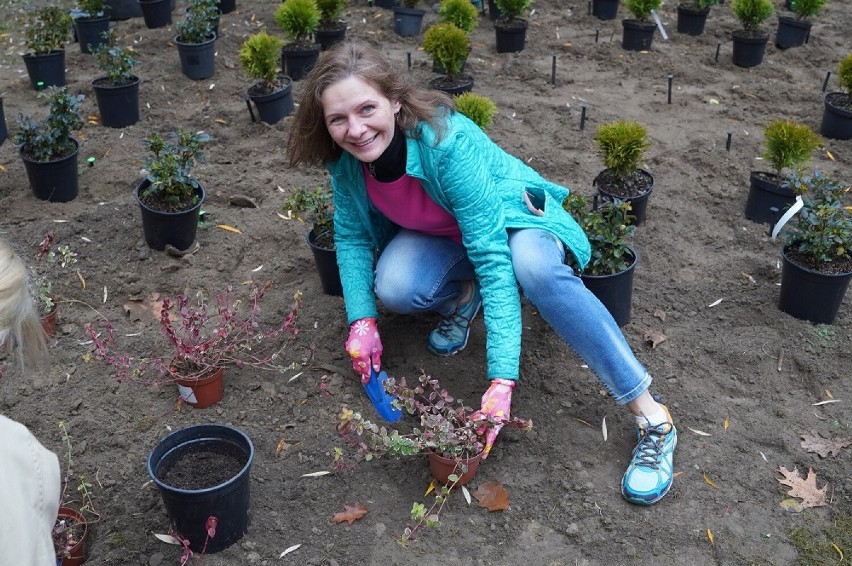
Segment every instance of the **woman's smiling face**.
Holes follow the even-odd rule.
[[[321,97],[326,126],[334,142],[361,162],[369,163],[375,161],[391,143],[395,130],[395,115],[401,107],[400,101],[391,101],[372,85],[359,77],[351,76],[327,87]]]

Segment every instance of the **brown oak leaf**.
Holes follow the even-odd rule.
[[[661,331],[653,329],[647,329],[644,334],[644,341],[650,343],[652,349],[661,343],[667,341],[667,336]]]
[[[477,499],[479,506],[487,509],[492,512],[495,511],[508,509],[509,505],[509,495],[502,484],[490,481],[480,485],[472,495]]]
[[[852,445],[852,438],[844,438],[826,439],[820,436],[817,432],[812,430],[810,434],[801,434],[802,441],[800,445],[809,452],[818,454],[820,457],[825,458],[831,456],[836,456],[842,448]]]
[[[151,292],[146,296],[130,297],[123,307],[125,313],[130,321],[142,321],[147,323],[152,321],[156,321],[160,319],[162,304],[162,300],[160,300],[160,294],[156,292]]]
[[[337,513],[333,516],[332,521],[336,524],[346,521],[350,526],[355,521],[363,517],[368,511],[367,507],[360,503],[356,503],[352,506],[344,505],[344,511]]]
[[[806,478],[801,477],[797,468],[789,470],[782,466],[778,470],[785,478],[776,480],[782,484],[792,488],[787,492],[790,496],[802,499],[802,508],[808,508],[826,505],[826,499],[827,485],[820,489],[817,488],[816,481],[816,476],[812,468],[808,468],[808,474]]]

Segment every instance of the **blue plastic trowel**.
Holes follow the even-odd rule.
[[[364,387],[369,398],[380,416],[385,420],[389,422],[398,422],[402,417],[402,411],[392,406],[393,397],[386,392],[384,387],[384,383],[388,378],[387,374],[384,370],[378,373],[374,369],[371,361],[370,366],[371,370],[370,379]]]

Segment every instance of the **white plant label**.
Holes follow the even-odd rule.
[[[772,241],[775,243],[776,237],[783,227],[804,205],[801,195],[797,195],[795,203],[783,214],[774,227],[771,236]]]
[[[660,19],[655,10],[651,9],[651,14],[658,28],[663,39],[667,41],[668,40],[668,36]]]
[[[194,390],[192,388],[178,384],[178,388],[180,396],[188,403],[193,404],[198,402],[194,394]]]

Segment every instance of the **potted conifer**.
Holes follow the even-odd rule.
[[[767,42],[770,35],[760,29],[760,25],[773,14],[773,6],[770,0],[732,0],[732,9],[735,17],[739,20],[743,27],[731,33],[733,44],[733,64],[742,67],[751,67],[759,65],[763,59]]]
[[[321,17],[321,13],[314,0],[285,0],[277,9],[274,16],[276,23],[281,27],[289,41],[281,48],[282,66],[285,74],[295,81],[302,80],[315,65],[320,53],[320,45],[314,42],[312,37],[318,28]]]
[[[524,50],[528,21],[521,17],[529,7],[532,0],[494,0],[501,15],[494,23],[496,38],[496,49],[498,53],[510,53],[519,52]]]
[[[27,51],[23,56],[32,87],[38,91],[51,86],[62,86],[66,85],[65,76],[65,46],[72,23],[71,14],[57,6],[44,6],[27,15],[25,44]]]
[[[15,136],[15,142],[19,147],[19,154],[24,164],[32,191],[37,198],[53,202],[68,202],[77,197],[78,189],[77,157],[80,143],[70,135],[72,131],[80,129],[84,124],[78,110],[84,95],[70,95],[66,87],[52,86],[38,96],[48,100],[50,110],[47,119],[42,122],[35,122],[31,116],[18,115],[18,131]]]
[[[852,53],[848,53],[840,62],[837,75],[842,92],[829,92],[824,97],[824,111],[821,123],[820,133],[824,136],[832,139],[845,140],[852,139]]]
[[[105,41],[103,34],[109,31],[109,19],[105,12],[105,7],[104,0],[78,0],[78,7],[74,21],[77,36],[80,47],[82,53],[87,54],[93,53],[95,49]]]
[[[470,40],[468,34],[451,23],[443,22],[432,26],[424,32],[423,50],[433,57],[433,67],[438,67],[446,73],[429,81],[429,88],[443,91],[451,95],[459,94],[472,90],[474,83],[473,77],[462,73],[462,68],[470,50]]]
[[[315,33],[315,37],[322,50],[327,50],[337,43],[344,41],[347,27],[347,23],[341,19],[344,11],[348,3],[348,0],[315,0],[321,15],[319,23]]]
[[[190,0],[190,5],[186,10],[184,20],[176,25],[178,34],[174,39],[178,49],[182,73],[190,79],[197,80],[208,78],[215,73],[215,43],[217,38],[216,29],[218,23],[219,13],[214,0]]]
[[[248,89],[248,97],[255,104],[261,121],[274,125],[284,117],[292,113],[294,107],[292,95],[292,80],[288,77],[277,73],[277,64],[283,41],[279,38],[270,35],[263,30],[246,38],[239,52],[239,58],[245,72],[259,81]]]
[[[439,5],[438,12],[440,23],[451,23],[469,35],[476,28],[479,22],[479,13],[470,0],[442,0]],[[445,70],[441,67],[433,60],[432,71],[441,74],[445,74]],[[467,55],[460,68],[460,72],[464,71],[466,65]]]
[[[711,6],[718,4],[721,0],[693,0],[678,4],[677,9],[677,32],[689,35],[698,36],[703,34],[707,18],[710,12]]]
[[[795,173],[796,169],[811,159],[813,151],[822,145],[821,139],[807,125],[785,120],[775,120],[765,127],[764,134],[765,149],[763,156],[772,166],[773,172],[750,171],[750,188],[745,213],[747,218],[760,223],[775,222],[778,214],[790,206],[795,201],[795,193],[789,183],[785,170]]]
[[[807,42],[809,37],[812,24],[808,19],[814,16],[827,4],[828,0],[796,0],[792,7],[794,17],[779,15],[778,27],[776,37],[776,46],[781,49],[786,49],[791,47],[800,46]]]
[[[592,182],[604,200],[618,199],[628,201],[631,205],[635,226],[644,222],[648,200],[655,185],[654,177],[647,171],[640,168],[645,153],[649,146],[646,127],[637,122],[621,120],[599,126],[594,137],[598,153],[603,160],[606,167]]]
[[[95,78],[91,83],[95,93],[102,124],[109,127],[120,128],[134,124],[139,120],[139,89],[140,79],[132,73],[133,68],[137,63],[128,50],[116,45],[116,35],[114,29],[105,33],[105,42],[99,45],[94,52],[100,69],[106,75]]]
[[[652,10],[658,10],[663,0],[625,0],[625,5],[635,18],[622,20],[623,32],[622,46],[625,50],[638,51],[645,51],[650,49],[656,27],[656,24],[650,20]]]

